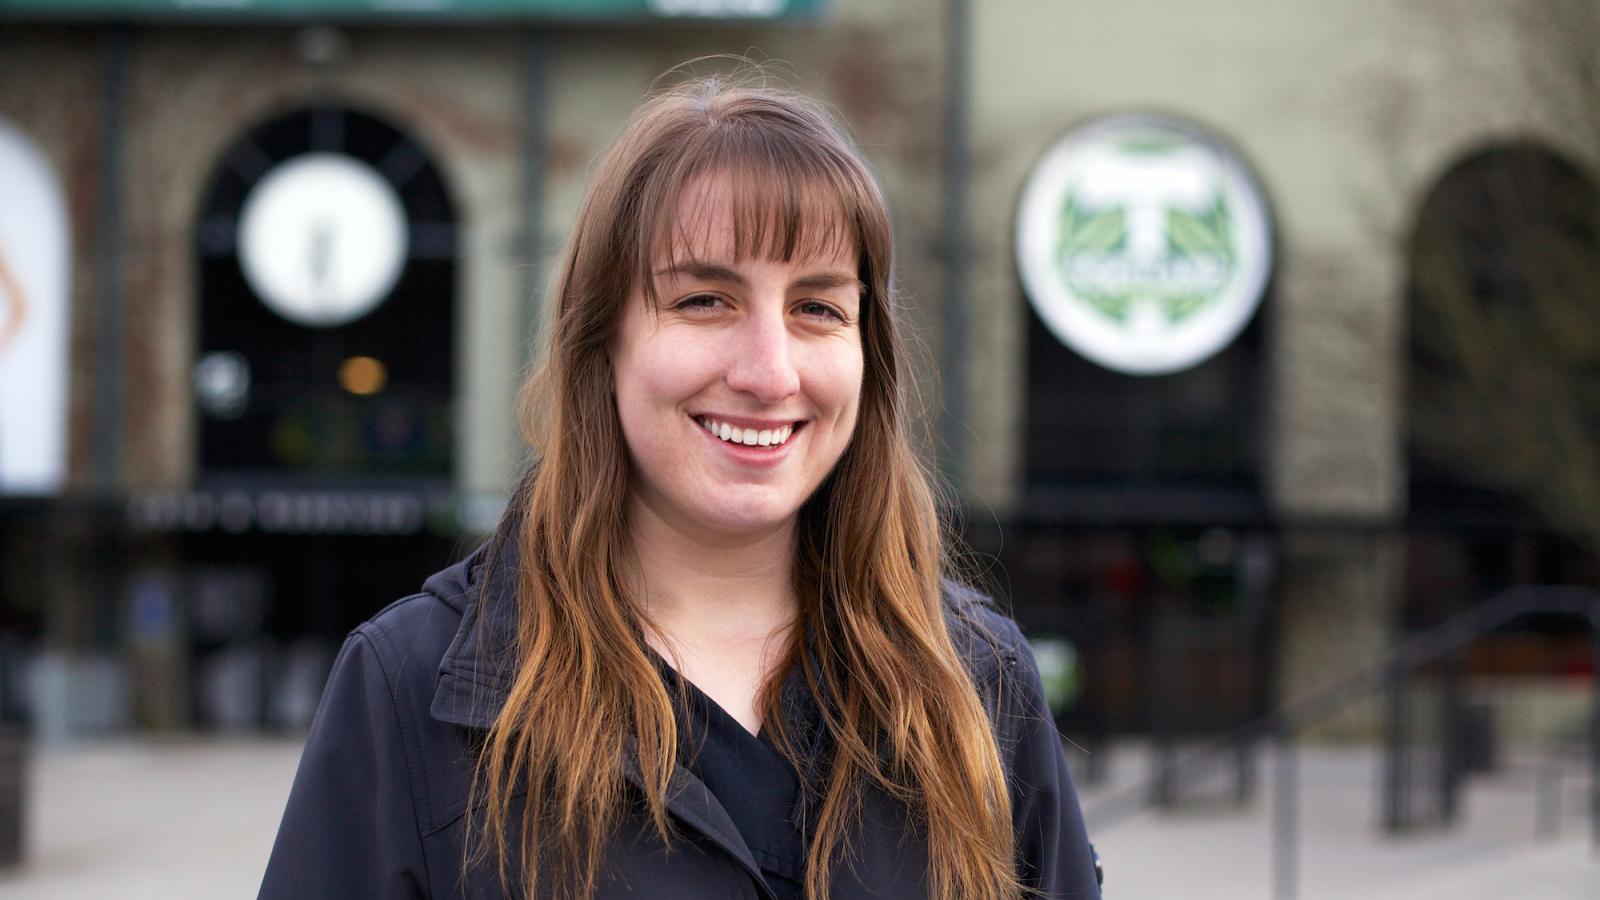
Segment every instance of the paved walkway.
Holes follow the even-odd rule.
[[[99,898],[206,900],[255,896],[298,759],[299,741],[252,741],[112,742],[39,750],[32,759],[26,862],[22,869],[0,875],[0,898],[55,900]]]
[[[1381,757],[1373,748],[1321,748],[1299,751],[1297,876],[1292,896],[1305,900],[1597,900],[1600,896],[1600,854],[1590,844],[1586,802],[1587,778],[1568,778],[1564,791],[1566,806],[1555,838],[1535,837],[1535,783],[1528,769],[1515,767],[1475,781],[1465,794],[1460,821],[1452,828],[1396,837],[1380,830]],[[1090,816],[1089,829],[1106,868],[1106,896],[1115,900],[1207,900],[1274,900],[1272,848],[1273,759],[1263,753],[1259,796],[1244,809],[1222,806],[1168,813],[1147,808],[1124,820],[1101,827]],[[1114,785],[1149,777],[1148,752],[1134,748],[1113,753],[1107,785],[1083,790],[1084,805],[1090,812]]]
[[[43,750],[32,761],[29,861],[19,870],[0,875],[0,898],[145,898],[210,900],[254,896],[300,751],[296,742],[261,740],[122,741]],[[1593,900],[1600,897],[1600,857],[1591,848],[1583,814],[1574,800],[1555,839],[1535,839],[1532,785],[1526,776],[1511,772],[1477,784],[1468,796],[1462,825],[1448,832],[1394,839],[1375,830],[1377,758],[1370,750],[1315,749],[1301,753],[1300,900]],[[1263,795],[1246,810],[1219,809],[1171,814],[1144,811],[1109,828],[1090,827],[1107,867],[1107,896],[1113,900],[1272,900],[1269,833],[1270,767],[1263,766]],[[1146,772],[1142,750],[1114,752],[1110,765],[1112,784],[1139,778]],[[1085,807],[1091,809],[1109,787],[1084,790]],[[1581,797],[1580,785],[1570,781],[1569,799]]]

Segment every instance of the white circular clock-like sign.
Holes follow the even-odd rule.
[[[331,327],[351,322],[376,308],[392,290],[407,256],[408,233],[404,208],[390,184],[372,166],[344,154],[312,153],[291,158],[267,173],[246,198],[239,221],[239,257],[248,284],[272,310],[290,321],[310,327]]]
[[[1186,123],[1144,115],[1123,115],[1094,120],[1069,133],[1048,150],[1029,177],[1018,208],[1016,238],[1017,265],[1029,299],[1042,321],[1063,344],[1103,367],[1131,375],[1165,375],[1195,366],[1228,347],[1255,314],[1269,279],[1273,255],[1271,218],[1263,192],[1242,159],[1216,137]]]

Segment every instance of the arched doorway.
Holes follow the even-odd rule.
[[[453,492],[459,222],[446,182],[428,150],[402,128],[371,112],[330,104],[291,109],[252,127],[223,152],[210,177],[194,224],[196,341],[192,382],[197,425],[195,490],[170,511],[151,503],[149,513],[179,532],[195,719],[202,727],[304,727],[337,643],[353,625],[419,587],[425,577],[455,557],[462,536],[447,508]]]
[[[48,496],[58,493],[65,483],[67,450],[70,242],[67,200],[49,158],[27,134],[0,115],[0,259],[0,495]]]
[[[1583,168],[1548,147],[1527,140],[1486,145],[1457,160],[1434,184],[1420,206],[1409,243],[1407,433],[1409,554],[1406,617],[1412,627],[1433,622],[1515,583],[1600,583],[1600,358],[1600,192]],[[1475,646],[1466,665],[1477,673],[1551,674],[1587,671],[1589,654],[1579,625],[1565,620],[1522,620]]]
[[[1259,310],[1271,292],[1271,220],[1264,193],[1243,159],[1219,137],[1194,123],[1139,115],[1104,117],[1081,124],[1044,152],[1022,193],[1018,215],[1019,276],[1027,303],[1022,502],[1001,551],[1019,621],[1032,632],[1066,635],[1084,666],[1084,691],[1058,718],[1069,735],[1139,731],[1173,735],[1222,731],[1258,711],[1265,700],[1271,542],[1265,532],[1265,327]]]
[[[212,176],[195,226],[199,321],[195,386],[200,425],[199,464],[201,478],[242,474],[348,478],[449,479],[451,472],[457,222],[443,179],[417,141],[375,116],[342,107],[315,107],[284,113],[252,129],[229,148]]]

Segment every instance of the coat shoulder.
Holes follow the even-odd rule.
[[[423,697],[425,703],[431,699],[438,676],[440,663],[461,622],[461,614],[456,608],[433,593],[424,591],[397,600],[352,631],[368,640],[391,681],[391,689],[398,699],[401,694],[414,692]]]
[[[1028,644],[1015,622],[999,609],[992,598],[979,590],[946,578],[942,586],[942,598],[947,626],[957,650],[963,658],[977,685],[981,688],[992,682],[1005,669],[1014,665],[1023,654],[1028,652]]]
[[[463,737],[455,723],[441,720],[433,711],[443,677],[440,666],[461,625],[462,614],[448,599],[426,590],[392,603],[352,632],[352,640],[365,640],[378,661],[388,682],[389,698],[411,776],[420,835],[426,837],[453,823],[465,809],[470,767]]]

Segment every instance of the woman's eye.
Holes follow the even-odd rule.
[[[806,301],[799,306],[799,311],[806,316],[831,319],[841,322],[845,321],[844,317],[837,309],[830,305],[819,301]]]
[[[707,310],[715,308],[720,301],[717,296],[710,294],[696,294],[682,299],[674,305],[674,309],[687,310]]]

